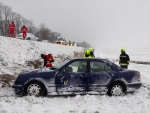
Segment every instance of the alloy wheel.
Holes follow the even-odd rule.
[[[27,89],[27,94],[30,95],[39,96],[41,92],[41,88],[40,85],[36,84],[30,84]]]
[[[124,93],[123,88],[121,85],[117,84],[115,85],[113,85],[111,89],[111,95],[114,96],[119,96],[123,95],[123,91]]]

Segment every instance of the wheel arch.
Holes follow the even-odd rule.
[[[29,37],[27,37],[27,40],[31,40],[31,38]]]
[[[31,83],[37,82],[42,84],[44,86],[45,90],[45,95],[47,95],[47,89],[45,85],[42,81],[34,79],[31,80],[26,83],[25,83],[24,87],[24,91],[23,94],[24,94],[28,93],[26,91],[27,86]]]
[[[127,87],[125,83],[123,81],[119,80],[113,82],[109,85],[108,90],[110,90],[111,86],[114,84],[118,83],[122,85],[124,89],[123,89],[125,93],[127,91]]]

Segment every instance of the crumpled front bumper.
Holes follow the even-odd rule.
[[[16,95],[22,96],[23,95],[24,87],[23,85],[18,85],[14,84],[12,85],[13,91],[14,91]]]

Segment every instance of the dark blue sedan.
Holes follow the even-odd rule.
[[[136,90],[140,88],[142,84],[140,81],[141,79],[140,75],[141,76],[139,71],[133,70],[124,69],[120,67],[112,62],[106,59],[94,58],[77,58],[73,59],[70,59],[66,60],[58,65],[51,68],[41,69],[25,72],[20,73],[14,83],[12,87],[17,95],[25,96],[26,95],[44,96],[49,95],[63,95],[84,94],[107,94],[111,96],[119,96],[123,95],[127,92],[135,91]]]

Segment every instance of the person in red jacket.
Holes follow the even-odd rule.
[[[22,34],[23,32],[23,38],[24,40],[27,34],[27,30],[28,30],[26,26],[24,25],[21,29]]]
[[[16,28],[15,24],[13,23],[15,22],[13,22],[9,24],[9,37],[14,37],[14,32]]]
[[[43,67],[52,67],[52,63],[51,62],[55,61],[53,60],[53,56],[51,56],[48,54],[49,55],[41,54],[41,58],[44,59],[44,63]]]

